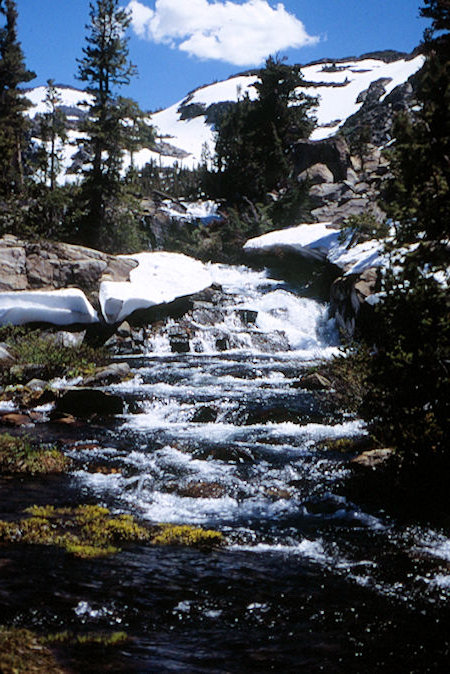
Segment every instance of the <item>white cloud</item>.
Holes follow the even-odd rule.
[[[293,47],[298,48],[316,43],[319,39],[308,35],[302,22],[292,14],[280,3],[273,7],[265,0],[248,0],[241,5],[230,0],[211,2],[207,0],[156,0],[154,10],[137,0],[130,0],[128,7],[132,14],[132,28],[139,37],[157,43],[164,43],[202,59],[214,59],[240,66],[261,64],[268,55]]]

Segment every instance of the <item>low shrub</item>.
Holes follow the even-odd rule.
[[[38,445],[32,442],[30,438],[26,437],[14,437],[7,433],[0,435],[0,473],[15,474],[56,474],[65,472],[71,467],[71,460],[55,447],[46,445]]]
[[[48,379],[60,376],[68,376],[72,377],[92,374],[98,365],[106,364],[109,360],[107,350],[100,348],[96,348],[83,344],[79,346],[62,346],[52,339],[51,335],[44,336],[40,330],[31,329],[24,326],[5,326],[0,329],[0,342],[5,342],[9,351],[19,364],[12,369],[4,364],[0,372],[0,383],[6,384],[13,383],[20,375],[20,369],[26,365],[39,365],[43,371],[42,376]]]
[[[313,368],[312,371],[317,371],[331,382],[333,399],[339,408],[354,413],[358,412],[366,393],[369,370],[370,356],[369,350],[365,347],[361,345],[355,348],[349,347],[346,352],[329,360],[323,362]]]
[[[379,221],[371,211],[366,211],[359,214],[349,216],[342,224],[339,238],[342,243],[346,241],[349,236],[351,236],[351,245],[355,245],[362,242],[374,239],[383,239],[389,234],[389,228],[385,221]]]

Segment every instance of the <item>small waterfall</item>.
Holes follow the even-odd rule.
[[[211,264],[210,271],[215,283],[223,289],[209,302],[197,301],[189,315],[180,321],[169,320],[164,328],[151,336],[148,345],[148,355],[171,353],[171,342],[184,333],[189,338],[189,351],[206,354],[240,351],[250,353],[295,352],[306,360],[331,356],[336,350],[338,336],[334,322],[327,320],[327,306],[311,299],[299,297],[287,284],[269,278],[266,272],[256,272],[245,267],[230,267],[225,265]]]

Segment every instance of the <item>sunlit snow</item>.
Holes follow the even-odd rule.
[[[86,324],[98,322],[98,315],[81,290],[71,288],[62,290],[48,291],[28,291],[6,292],[0,293],[0,325],[20,325],[33,322],[44,322],[59,325],[67,325],[79,323]]]
[[[100,291],[100,303],[105,320],[109,323],[119,322],[136,310],[174,301],[178,297],[186,296],[203,290],[212,284],[212,278],[207,268],[202,262],[181,254],[164,252],[151,252],[138,254],[130,257],[138,261],[138,265],[130,274],[130,282],[118,282],[106,281],[101,284]]]
[[[393,89],[404,82],[422,67],[425,58],[419,55],[411,59],[402,59],[389,63],[371,58],[337,62],[335,71],[330,71],[333,61],[309,65],[301,69],[306,82],[318,84],[301,89],[305,93],[320,98],[316,113],[318,126],[311,136],[314,141],[332,136],[348,118],[359,110],[362,105],[361,94],[368,89],[371,83],[383,79],[386,92],[381,98],[385,98]],[[194,168],[201,162],[205,149],[211,154],[214,150],[214,130],[205,120],[203,115],[185,120],[181,120],[181,107],[194,104],[208,107],[214,104],[229,101],[236,101],[246,95],[253,99],[258,95],[253,85],[257,78],[253,75],[239,75],[198,89],[168,108],[148,116],[157,131],[157,145],[154,149],[145,148],[135,153],[133,159],[135,167],[140,169],[152,160],[162,167],[177,165],[190,169]],[[77,107],[86,111],[85,103],[91,101],[91,97],[84,92],[68,87],[58,86],[57,90],[62,98],[62,105],[67,108]],[[48,111],[45,101],[46,87],[40,86],[25,93],[32,105],[28,113],[31,118]],[[69,167],[77,148],[69,146],[64,161],[64,169]],[[130,165],[130,158],[127,153],[124,159],[124,170]],[[165,150],[164,143],[174,146],[174,151]]]
[[[249,240],[244,246],[244,250],[250,253],[274,254],[279,250],[296,253],[314,259],[327,260],[344,270],[346,274],[362,273],[366,268],[383,266],[386,262],[386,256],[383,252],[383,243],[374,239],[349,248],[349,240],[341,241],[341,230],[332,226],[328,221],[323,223],[304,224],[281,230],[277,230]]]

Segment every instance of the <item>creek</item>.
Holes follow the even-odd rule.
[[[426,521],[411,521],[351,500],[345,490],[349,458],[327,448],[327,440],[365,436],[364,423],[340,410],[332,409],[324,396],[302,389],[298,382],[307,367],[337,352],[338,338],[325,304],[299,295],[294,288],[261,272],[215,265],[213,278],[224,290],[208,303],[197,302],[188,323],[189,352],[173,353],[170,338],[188,324],[172,320],[151,335],[141,353],[119,357],[131,365],[133,379],[106,389],[124,396],[127,412],[111,421],[50,432],[45,424],[36,431],[65,445],[77,468],[67,476],[17,481],[1,479],[1,519],[33,503],[51,504],[98,503],[151,523],[182,523],[220,530],[226,537],[226,546],[209,552],[188,548],[133,545],[113,557],[100,560],[77,560],[57,549],[32,546],[0,548],[0,607],[3,623],[29,627],[42,634],[67,629],[77,632],[124,630],[130,637],[128,644],[95,656],[89,650],[63,654],[74,671],[85,672],[417,672],[448,671],[450,571],[450,542],[444,530]]]

